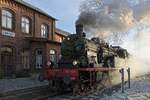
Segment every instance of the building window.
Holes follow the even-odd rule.
[[[30,67],[29,60],[29,51],[25,50],[24,49],[21,53],[21,59],[22,67],[25,69],[29,69],[30,68],[29,65]]]
[[[2,10],[2,27],[9,29],[13,29],[13,24],[14,18],[13,20],[13,15],[10,11],[4,10]]]
[[[55,50],[50,50],[49,54],[50,52],[50,61],[52,61],[55,65],[57,63],[57,59],[56,52]]]
[[[29,18],[25,17],[22,17],[21,22],[21,28],[22,32],[27,33],[31,32],[30,31],[30,22]]]
[[[59,35],[56,34],[55,37],[56,35],[56,41],[61,43],[63,41],[63,37]]]
[[[41,27],[41,37],[43,38],[47,38],[48,36],[48,25],[42,24]]]
[[[36,67],[37,69],[41,69],[43,66],[43,58],[42,54],[43,54],[41,49],[37,49],[36,52]]]

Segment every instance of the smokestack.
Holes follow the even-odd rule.
[[[76,34],[81,37],[83,36],[83,25],[81,24],[76,24]]]

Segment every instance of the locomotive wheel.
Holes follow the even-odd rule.
[[[53,80],[49,80],[48,83],[49,81],[49,85],[50,89],[54,90],[53,89],[54,85]]]
[[[79,85],[77,84],[75,84],[73,88],[73,95],[75,95],[79,94],[80,90],[79,92]]]
[[[84,92],[91,90],[91,86],[87,83],[88,84],[82,83],[80,85],[80,91],[81,93]]]
[[[102,86],[105,87],[109,87],[107,86],[111,87],[112,85],[111,77],[110,73],[103,73],[103,75],[102,73],[103,77]]]
[[[51,83],[50,81],[50,86],[55,90],[53,91],[62,92],[63,91],[62,82],[61,80],[57,79],[53,80]]]
[[[85,88],[84,84],[80,84],[80,91],[83,92],[84,92]]]
[[[63,85],[61,81],[57,81],[59,82],[56,84],[56,87],[57,91],[61,93],[62,91],[63,93]]]

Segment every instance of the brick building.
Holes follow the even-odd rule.
[[[55,39],[56,41],[61,43],[65,37],[69,35],[70,33],[62,30],[58,28],[56,28],[55,33]]]
[[[15,76],[15,74],[19,71],[24,70],[28,70],[33,71],[38,70],[45,66],[46,66],[47,61],[51,59],[51,60],[56,61],[59,59],[61,42],[68,33],[55,28],[55,23],[56,19],[38,8],[35,7],[21,0],[0,0],[0,76],[6,77],[10,77]]]

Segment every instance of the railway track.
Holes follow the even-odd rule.
[[[113,94],[111,93],[115,90],[119,90],[121,86],[121,84],[116,84],[118,85],[115,85],[111,87],[107,87],[102,89],[96,90],[90,90],[92,91],[82,93],[78,95],[74,96],[70,93],[66,94],[58,95],[54,97],[47,99],[48,100],[91,100],[89,99],[94,100],[99,100],[100,95],[102,98],[104,94]],[[88,95],[92,94],[93,94],[90,98]],[[100,94],[95,94],[98,92]]]
[[[54,96],[58,95],[59,94],[53,91],[47,86],[40,86],[42,87],[37,87],[25,89],[18,90],[5,93],[1,94],[0,95],[0,100],[46,100],[51,97]]]
[[[91,91],[87,92],[80,93],[79,95],[74,96],[70,93],[59,93],[55,91],[53,90],[55,89],[50,89],[49,86],[44,86],[32,88],[24,89],[11,92],[3,93],[5,94],[0,94],[0,100],[72,100],[70,99],[75,100],[86,100],[83,98],[87,98],[85,97],[90,94],[94,94],[98,91],[99,91],[100,94],[98,94],[99,96],[105,94],[103,93],[107,93],[107,94],[112,92],[115,88],[115,91],[118,87],[120,90],[121,84],[116,85],[111,87],[106,87],[100,90],[97,90],[92,89]],[[91,98],[96,98],[96,96],[92,95],[95,96]],[[86,99],[88,100],[90,98]]]
[[[100,90],[92,90],[88,92],[84,92],[78,95],[74,96],[73,97],[72,93],[69,92],[68,94],[68,92],[60,93],[57,92],[52,89],[49,88],[49,86],[44,86],[32,88],[17,90],[12,92],[8,92],[6,93],[0,94],[0,100],[85,100],[85,99],[87,95],[94,94],[98,91],[101,91],[98,93],[101,93],[101,97],[104,93],[108,93],[107,94],[112,92],[115,88],[116,91],[117,88],[120,89],[121,84],[117,84],[119,85],[112,86],[114,87],[104,88]],[[96,94],[95,96],[93,95],[94,96],[90,98],[92,98],[96,98]],[[86,100],[90,99],[89,98],[87,99]]]
[[[125,91],[126,92],[122,93],[121,88],[121,84],[116,85],[109,88],[103,88],[105,89],[95,91],[87,94],[81,95],[80,95],[76,98],[74,98],[74,100],[150,100],[150,80],[149,82],[150,78],[150,74],[149,73],[141,76],[139,76],[137,77],[132,79],[131,83],[132,85],[131,89],[128,88],[128,84],[126,82],[125,87]],[[62,95],[58,96],[48,99],[49,100],[69,100],[73,99],[72,97],[71,95]]]

